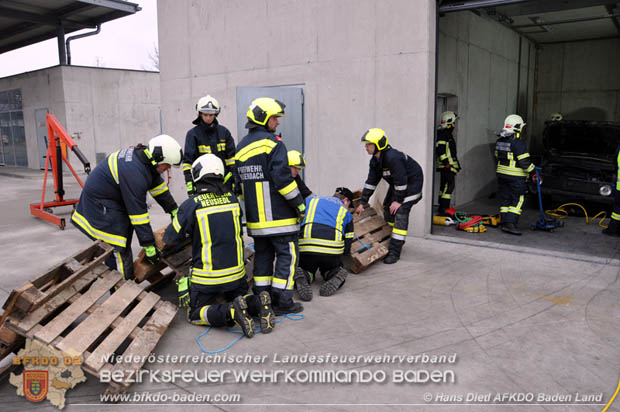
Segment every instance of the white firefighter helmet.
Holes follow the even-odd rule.
[[[222,177],[223,179],[225,171],[223,162],[220,158],[213,154],[203,154],[194,161],[191,169],[193,181],[196,182],[200,181],[204,176],[211,175]]]
[[[507,132],[520,133],[522,129],[526,124],[523,120],[522,117],[516,114],[511,114],[506,117],[504,124],[503,131]]]
[[[200,116],[200,113],[210,114],[214,114],[217,116],[220,112],[220,106],[217,100],[209,95],[200,98],[197,103],[196,108],[197,116]]]
[[[456,113],[451,111],[446,111],[441,114],[440,121],[440,128],[444,129],[447,128],[454,127],[455,122],[458,117]]]
[[[182,149],[178,142],[175,139],[168,135],[162,134],[151,139],[147,145],[153,161],[157,164],[165,163],[175,167],[179,167],[183,157]]]

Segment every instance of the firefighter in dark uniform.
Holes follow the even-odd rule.
[[[614,196],[613,209],[609,225],[606,229],[603,230],[603,233],[610,236],[620,236],[620,145],[615,154],[614,158],[616,162],[616,177],[617,179],[614,192]]]
[[[306,165],[304,156],[297,150],[290,150],[287,154],[288,158],[288,162],[291,169],[291,173],[297,184],[301,194],[304,199],[314,196],[312,191],[307,187],[300,174],[301,171]]]
[[[225,127],[219,124],[217,118],[220,112],[220,106],[217,100],[209,95],[199,99],[196,105],[197,118],[192,123],[197,125],[187,132],[184,149],[183,170],[185,178],[188,196],[194,194],[195,190],[193,183],[191,172],[191,165],[201,154],[211,153],[220,158],[225,165],[226,176],[231,173],[230,177],[235,176],[234,170],[235,164],[234,158],[235,154],[235,143],[229,130]],[[232,184],[234,179],[226,178]],[[236,186],[235,190],[240,190]]]
[[[457,155],[456,143],[453,136],[453,132],[457,116],[455,112],[447,111],[441,114],[440,127],[437,133],[436,156],[436,169],[440,174],[440,190],[438,202],[439,206],[437,211],[439,215],[445,215],[445,211],[449,208],[452,196],[455,186],[455,179],[456,175],[460,170],[460,166]]]
[[[131,244],[132,233],[135,229],[140,244],[145,250],[147,260],[155,264],[159,259],[159,252],[156,248],[145,197],[148,192],[166,212],[174,216],[177,211],[177,205],[170,192],[166,183],[160,175],[172,166],[179,167],[182,157],[182,150],[176,140],[164,134],[150,139],[148,146],[140,145],[117,151],[109,155],[106,161],[99,164],[87,179],[75,211],[72,216],[71,221],[76,227],[93,240],[101,240],[113,246],[116,250],[104,261],[110,268],[118,271],[128,280],[134,278]]]
[[[525,124],[521,116],[512,113],[504,120],[504,127],[496,142],[495,155],[497,162],[496,174],[498,179],[498,189],[500,200],[501,230],[507,233],[515,235],[522,235],[516,227],[521,214],[527,188],[526,181],[530,173],[535,172],[535,166],[531,161],[526,142],[520,139],[521,132]]]
[[[300,255],[299,266],[295,275],[295,285],[302,301],[311,301],[313,294],[310,284],[315,280],[317,269],[325,281],[321,286],[319,292],[321,296],[331,296],[343,285],[347,277],[347,271],[342,268],[342,260],[344,256],[349,255],[354,236],[353,218],[349,210],[353,200],[353,194],[348,188],[338,187],[333,197],[314,197],[306,199],[306,214],[301,226],[299,245]]]
[[[365,143],[366,152],[372,156],[370,161],[368,177],[363,188],[360,204],[356,210],[356,214],[360,215],[382,178],[388,183],[389,188],[383,204],[385,221],[392,227],[392,231],[388,254],[384,259],[382,263],[391,264],[398,262],[406,238],[409,220],[409,215],[412,207],[422,199],[423,175],[421,167],[414,159],[390,146],[384,130],[377,128],[371,128],[363,135],[361,141]]]
[[[254,260],[254,294],[270,290],[274,309],[277,315],[285,313],[299,313],[304,309],[301,304],[293,301],[293,278],[297,261],[299,224],[305,211],[305,203],[288,165],[287,150],[281,139],[274,134],[279,123],[279,117],[284,115],[284,104],[272,98],[258,98],[252,102],[247,112],[247,121],[248,134],[238,144],[236,158],[236,167],[243,189],[248,235],[254,238],[255,255]]]
[[[179,283],[179,291],[181,295],[189,289],[188,321],[197,325],[208,325],[216,327],[231,326],[235,323],[240,326],[245,336],[252,338],[256,330],[251,315],[260,317],[262,331],[269,334],[275,325],[275,316],[273,312],[269,293],[263,291],[259,296],[247,295],[248,285],[244,262],[244,248],[242,234],[241,209],[236,197],[224,183],[225,168],[221,160],[213,154],[206,154],[199,157],[192,165],[192,175],[197,193],[182,203],[177,214],[165,232],[164,240],[167,245],[181,242],[187,233],[192,239],[192,259],[189,281],[184,277]],[[218,293],[223,293],[228,304],[215,304]]]

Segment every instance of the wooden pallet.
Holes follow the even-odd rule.
[[[125,281],[120,273],[110,270],[99,257],[105,257],[113,250],[103,243],[97,243],[83,252],[95,249],[104,249],[105,253],[96,256],[89,261],[80,261],[78,253],[76,260],[83,266],[75,272],[82,271],[80,276],[72,274],[59,284],[65,286],[59,291],[56,286],[49,292],[55,292],[41,304],[37,304],[41,297],[26,311],[16,310],[6,317],[6,325],[20,336],[38,341],[74,356],[81,356],[83,360],[83,370],[97,377],[102,371],[117,367],[106,360],[109,355],[136,356],[143,361],[132,364],[120,364],[123,368],[137,372],[143,365],[147,355],[153,350],[174,318],[177,310],[175,305],[161,300],[159,296],[130,281]],[[125,392],[130,384],[113,384],[108,388],[108,392]],[[31,283],[34,285],[50,273],[61,271],[61,265]]]
[[[360,273],[366,269],[373,263],[381,259],[387,255],[389,241],[392,229],[376,211],[373,207],[368,207],[359,217],[354,215],[354,231],[357,239],[352,243],[351,250],[351,256],[345,259],[345,267],[350,271],[356,274]],[[359,198],[362,192],[358,191],[354,193],[354,204],[355,208],[359,203]]]

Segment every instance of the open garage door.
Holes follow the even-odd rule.
[[[554,210],[567,203],[574,203],[557,212],[565,225],[551,232],[530,230],[541,217],[536,185],[528,181],[528,193],[522,203],[509,209],[518,216],[518,228],[522,235],[516,236],[488,226],[485,233],[472,233],[456,230],[454,226],[433,225],[432,234],[458,241],[480,241],[488,245],[511,249],[526,246],[585,259],[618,259],[619,240],[601,234],[600,219],[587,223],[584,210],[590,219],[602,211],[607,213],[603,225],[608,225],[616,179],[614,152],[620,144],[620,10],[620,2],[606,0],[552,0],[546,1],[498,0],[455,1],[438,1],[437,72],[438,119],[442,108],[441,99],[448,95],[458,100],[458,118],[455,132],[457,153],[462,169],[457,175],[452,206],[468,215],[493,215],[501,212],[495,154],[496,142],[508,115],[519,114],[526,124],[521,135],[534,164],[542,168],[543,181],[541,189],[544,210]],[[435,182],[434,204],[438,205],[439,185]]]

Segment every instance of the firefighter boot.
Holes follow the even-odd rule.
[[[255,330],[254,323],[252,317],[249,315],[247,303],[243,296],[238,296],[232,301],[230,309],[230,315],[233,321],[241,327],[243,333],[246,337],[251,338],[254,336]]]
[[[514,223],[503,223],[501,227],[501,230],[507,233],[520,236],[522,233],[519,231]]]
[[[272,308],[270,292],[264,291],[256,295],[245,295],[244,297],[248,306],[248,311],[251,316],[255,318],[259,318],[261,331],[264,333],[270,333],[275,326],[275,314]]]
[[[302,301],[311,301],[313,297],[313,292],[309,282],[311,276],[305,270],[298,266],[295,271],[294,278],[295,287]]]
[[[437,214],[441,216],[445,216],[446,215],[446,211],[450,206],[450,199],[445,199],[440,197],[439,200],[439,204],[437,210]]]
[[[321,296],[330,296],[336,293],[337,290],[342,287],[346,280],[348,272],[342,268],[336,268],[329,272],[327,276],[327,280],[320,288],[319,292]]]
[[[302,304],[293,301],[293,290],[285,290],[274,288],[273,287],[272,292],[274,296],[274,302],[278,302],[272,306],[274,311],[277,316],[290,313],[301,313],[304,309]]]
[[[394,264],[399,260],[402,248],[405,242],[402,240],[398,240],[391,237],[389,244],[389,248],[387,256],[384,258],[383,263],[386,264]]]
[[[609,236],[613,236],[617,237],[620,236],[620,222],[616,220],[612,219],[611,219],[609,224],[607,228],[602,231],[602,233]]]
[[[260,313],[259,311],[261,329],[263,333],[270,333],[274,328],[276,323],[275,316],[276,316],[271,304],[271,299],[270,295],[267,291],[263,291],[258,295],[260,306]]]

